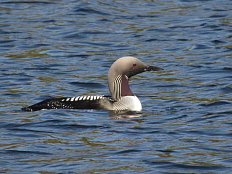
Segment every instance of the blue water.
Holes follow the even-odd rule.
[[[197,0],[155,1],[91,1],[61,0],[28,1],[2,0],[0,4],[0,167],[1,173],[160,173],[164,174],[177,173],[232,173],[232,35],[232,1],[228,0],[219,1],[215,0],[202,1]],[[131,89],[141,100],[143,107],[142,112],[134,115],[117,115],[106,111],[84,110],[51,110],[32,112],[22,112],[21,108],[52,97],[69,97],[83,95],[109,95],[107,83],[107,73],[112,63],[121,56],[135,56],[147,64],[164,68],[162,72],[147,72],[133,77],[130,82]]]

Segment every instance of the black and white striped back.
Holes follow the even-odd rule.
[[[33,111],[51,109],[86,109],[107,110],[111,110],[112,106],[113,100],[110,99],[104,96],[77,96],[77,97],[57,98],[47,99],[43,101],[36,104],[32,105],[28,107],[23,108],[24,111]]]

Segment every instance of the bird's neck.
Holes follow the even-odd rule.
[[[129,82],[128,79],[129,81],[128,76],[127,78],[124,74],[122,77],[121,86],[121,97],[126,96],[134,96],[134,95],[129,86]]]
[[[117,76],[116,76],[114,80],[112,85],[113,87],[114,88],[110,88],[112,97],[115,101],[119,101],[122,97],[127,96],[134,96],[134,95],[129,86],[128,77],[124,75],[119,75]]]

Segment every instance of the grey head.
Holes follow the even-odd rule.
[[[137,74],[148,71],[157,71],[162,70],[164,69],[154,66],[149,66],[142,62],[138,59],[134,57],[131,57],[127,56],[129,57],[124,57],[120,58],[113,63],[109,71],[108,76],[108,84],[110,92],[112,97],[115,101],[119,101],[123,96],[134,96],[133,92],[130,90],[128,82],[130,77],[131,77]]]

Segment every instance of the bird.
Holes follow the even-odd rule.
[[[33,105],[26,107],[22,108],[23,111],[34,111],[52,109],[90,109],[99,110],[120,111],[133,111],[138,112],[142,110],[142,106],[140,101],[136,95],[132,92],[129,86],[129,79],[133,76],[140,73],[148,71],[159,71],[164,69],[157,66],[151,66],[147,65],[141,61],[137,58],[130,56],[125,56],[127,57],[122,57],[116,60],[111,66],[108,73],[108,85],[111,96],[111,98],[103,95],[91,96],[64,97],[60,98],[55,98],[47,99]]]

